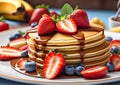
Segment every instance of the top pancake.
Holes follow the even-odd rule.
[[[71,35],[60,33],[55,33],[46,44],[47,45],[59,45],[57,46],[62,45],[69,45],[82,44],[80,42]],[[85,29],[81,30],[83,29],[78,30],[78,33],[80,33],[84,35],[84,43],[88,43],[96,41],[102,38],[103,36],[104,31],[102,30],[97,31],[99,30],[90,30],[92,31],[88,30],[92,28],[90,28],[87,30],[88,29],[84,30]],[[33,32],[35,33],[29,33],[30,38],[32,38],[36,40],[38,40],[35,38],[39,38],[40,41],[41,37],[42,36],[39,36],[37,32]],[[38,41],[37,41],[38,44],[42,42]]]

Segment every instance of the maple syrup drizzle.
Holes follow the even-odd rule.
[[[72,37],[78,40],[80,44],[79,43],[80,47],[80,50],[79,50],[81,62],[82,64],[84,61],[84,50],[85,38],[83,33],[81,32],[84,31],[94,31],[98,32],[103,31],[103,35],[104,33],[104,29],[96,27],[91,27],[86,29],[84,28],[78,28],[78,30],[76,34],[72,35]],[[48,41],[52,38],[55,33],[51,34],[42,36],[38,36],[35,38],[36,44],[39,42],[40,42],[42,46],[42,50],[44,54],[45,54],[45,48]],[[37,32],[37,28],[34,28],[27,30],[27,33],[32,33]],[[45,55],[44,55],[44,56],[45,56]]]

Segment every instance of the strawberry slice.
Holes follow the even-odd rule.
[[[107,67],[105,66],[95,66],[90,68],[89,68],[82,71],[81,73],[84,78],[91,79],[96,79],[105,77],[108,71]]]
[[[38,26],[38,35],[42,35],[46,34],[51,33],[54,31],[55,31],[56,27],[55,24],[50,16],[45,14],[40,20]]]
[[[9,60],[15,58],[21,57],[21,50],[19,50],[19,49],[7,46],[1,46],[0,49],[0,60]]]
[[[23,51],[23,50],[27,50],[28,48],[28,44],[27,44],[23,46],[19,48],[19,49]]]
[[[62,20],[56,23],[56,26],[59,32],[69,34],[73,34],[77,31],[77,27],[75,22],[72,18],[68,18],[63,20]]]
[[[17,62],[17,66],[20,70],[24,70],[25,69],[24,66],[25,62],[27,62],[27,60],[25,59],[19,59]]]
[[[62,54],[60,53],[56,54],[58,53],[52,52],[48,54],[47,54],[45,58],[44,65],[44,74],[45,78],[49,79],[53,79],[54,78],[63,71],[63,69],[65,65],[65,60]]]
[[[75,21],[78,27],[89,28],[90,27],[89,23],[88,16],[85,10],[79,9],[78,9],[74,11],[73,12],[70,17],[71,18]]]
[[[110,43],[110,49],[112,46],[116,46],[120,48],[120,40],[112,40]]]
[[[113,70],[118,71],[120,71],[120,56],[118,54],[114,54],[116,55],[112,55],[110,58],[110,61],[115,65],[115,69]]]
[[[9,42],[9,46],[12,47],[19,48],[27,44],[26,39],[27,38],[20,37],[22,38],[18,38]]]

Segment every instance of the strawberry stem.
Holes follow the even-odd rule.
[[[44,8],[48,9],[49,7],[49,5],[42,4],[40,5],[35,6],[35,10],[37,8]]]
[[[0,18],[0,22],[6,21],[5,20],[5,19],[2,15]]]

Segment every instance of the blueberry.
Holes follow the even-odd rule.
[[[33,61],[27,61],[26,63],[25,61],[24,68],[25,66],[25,71],[28,72],[34,72],[36,69],[36,63]]]
[[[28,57],[28,50],[24,50],[25,51],[22,51],[21,55],[24,59],[24,57]]]
[[[75,69],[75,74],[80,75],[81,75],[81,71],[85,69],[83,66],[77,66]]]
[[[17,32],[13,35],[17,38],[20,38],[21,36],[20,32]]]
[[[115,65],[111,62],[107,62],[106,65],[108,69],[108,72],[110,72],[114,71]]]
[[[68,65],[66,65],[64,69],[64,73],[67,75],[74,75],[75,74],[75,70],[74,66]]]
[[[120,49],[116,46],[112,46],[110,50],[112,54],[117,54],[119,50]]]
[[[33,22],[32,24],[31,22],[31,27],[34,27],[38,25],[38,22]]]
[[[106,37],[106,41],[112,42],[111,41],[114,39],[112,37],[108,36]]]
[[[9,41],[11,41],[15,39],[16,39],[16,37],[12,35],[12,36],[9,37]]]

